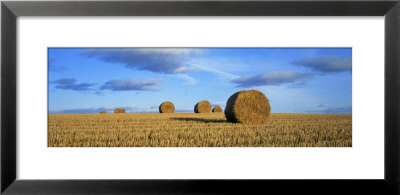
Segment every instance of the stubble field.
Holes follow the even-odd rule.
[[[130,113],[126,114],[49,114],[48,147],[55,147],[352,147],[352,114],[284,114],[272,113],[269,118],[268,125],[246,125],[227,122],[223,113],[207,113],[203,114],[193,113],[173,113],[169,114],[149,113]]]

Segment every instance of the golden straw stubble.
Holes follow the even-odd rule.
[[[236,122],[253,125],[260,124],[265,124],[267,123],[271,108],[268,98],[261,92],[256,90],[245,90],[234,93],[228,100],[225,110],[225,115],[228,121],[232,122]]]
[[[48,133],[48,147],[352,147],[352,114],[308,114],[270,113],[267,125],[248,125],[227,122],[224,113],[175,113],[171,114],[149,113],[128,113],[124,114],[49,114]]]
[[[222,108],[219,106],[215,106],[212,110],[212,112],[222,112]]]
[[[210,113],[211,109],[211,105],[208,101],[204,100],[199,102],[195,105],[194,110],[194,112],[197,113]]]
[[[162,103],[159,107],[159,112],[162,113],[173,113],[175,110],[174,104],[173,103],[169,101],[166,101]]]

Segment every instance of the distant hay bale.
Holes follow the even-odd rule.
[[[126,113],[125,110],[125,109],[116,108],[115,110],[114,108],[114,113]]]
[[[194,112],[197,113],[210,113],[211,109],[211,105],[208,101],[204,100],[199,102],[195,105],[194,110]]]
[[[159,112],[162,113],[173,113],[175,110],[174,104],[173,103],[169,101],[166,101],[162,103],[159,107]]]
[[[215,106],[212,110],[212,112],[222,112],[222,108],[219,106]]]
[[[245,90],[234,93],[228,100],[225,109],[225,115],[228,121],[233,122],[239,122],[245,124],[266,124],[271,110],[270,104],[268,99],[262,92],[255,90]]]
[[[108,112],[104,111],[101,111],[100,114],[106,114]]]

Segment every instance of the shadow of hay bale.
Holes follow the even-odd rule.
[[[187,121],[191,121],[207,123],[230,123],[229,121],[222,119],[211,119],[197,118],[193,118],[179,117],[175,117],[170,119],[173,119],[171,120]]]

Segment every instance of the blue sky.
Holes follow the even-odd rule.
[[[49,76],[49,113],[96,113],[102,110],[111,111],[115,108],[124,108],[129,112],[158,112],[158,106],[164,101],[173,101],[177,112],[193,112],[193,107],[198,101],[207,100],[213,105],[219,105],[224,108],[227,100],[235,91],[250,89],[256,89],[262,92],[269,98],[272,112],[279,113],[352,113],[352,48],[347,48],[48,48]]]

